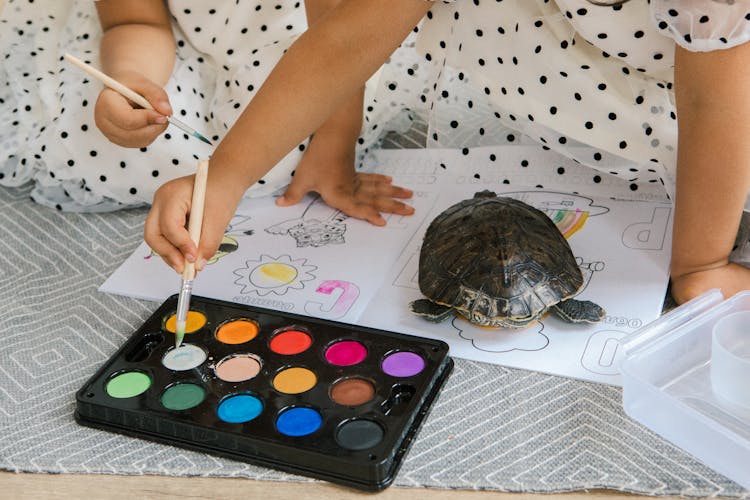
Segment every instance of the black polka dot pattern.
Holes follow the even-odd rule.
[[[447,3],[437,3],[420,27],[415,43],[421,56],[422,74],[430,74],[422,82],[421,100],[428,106],[428,142],[435,146],[455,147],[516,142],[529,138],[589,166],[628,179],[633,190],[646,183],[662,183],[672,192],[676,157],[676,115],[673,102],[673,55],[675,42],[683,44],[706,38],[689,31],[689,24],[680,25],[680,34],[659,27],[650,10],[649,2],[633,1],[614,7],[600,7],[583,0],[527,1],[522,0],[476,1],[455,0]],[[708,17],[717,21],[703,21],[715,46],[728,31],[735,44],[750,36],[750,24],[735,28],[740,2],[727,10],[728,3],[702,0],[687,3],[676,0],[650,0],[657,13],[666,8],[677,11],[668,26],[677,26],[675,19]],[[410,71],[412,78],[420,72]]]
[[[69,52],[97,67],[101,32],[93,1],[79,0],[48,2],[43,10],[36,3],[10,0],[3,10],[0,25],[0,116],[12,127],[0,126],[0,184],[19,185],[33,181],[32,199],[59,210],[103,211],[150,203],[155,189],[170,179],[190,174],[200,158],[209,156],[213,149],[171,126],[148,147],[132,149],[118,147],[108,141],[94,125],[93,108],[102,86],[60,59],[63,52]],[[177,58],[172,77],[165,87],[176,116],[217,143],[263,82],[284,51],[307,26],[302,1],[283,0],[248,2],[210,2],[174,0],[169,2],[177,45]],[[289,183],[293,169],[301,157],[301,151],[296,148],[249,191],[255,195],[269,194]]]
[[[688,2],[681,0],[652,0],[654,22],[658,29],[674,39],[676,43],[689,50],[698,51],[706,51],[722,49],[741,44],[750,40],[750,3],[742,0],[695,0]]]
[[[420,117],[426,124],[426,146],[457,148],[470,158],[473,146],[538,143],[601,171],[592,174],[592,183],[602,182],[602,174],[613,174],[625,178],[634,190],[645,183],[661,183],[670,191],[674,183],[676,128],[672,78],[674,43],[696,51],[730,47],[750,39],[748,2],[721,0],[633,0],[617,7],[600,7],[583,0],[456,0],[435,2],[432,9],[367,85],[362,134],[356,142],[359,160],[389,130],[405,131]],[[206,157],[212,150],[171,126],[148,148],[127,149],[114,146],[95,128],[92,113],[101,86],[61,60],[62,48],[97,66],[100,30],[93,2],[85,0],[49,2],[43,10],[30,1],[9,0],[0,20],[0,183],[9,186],[34,181],[33,199],[59,210],[106,210],[150,202],[155,189],[165,181],[191,172],[197,158]],[[214,1],[170,0],[178,59],[166,88],[176,114],[213,141],[219,142],[266,79],[276,62],[306,27],[302,0]],[[308,141],[297,146],[250,190],[259,195],[275,192],[288,183]]]

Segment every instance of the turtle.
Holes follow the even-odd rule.
[[[475,193],[474,197],[454,204],[432,220],[425,234],[419,258],[418,284],[421,292],[426,298],[410,302],[411,311],[433,322],[439,322],[457,313],[475,325],[508,328],[523,328],[535,322],[550,310],[569,323],[595,323],[605,316],[605,310],[594,302],[573,299],[584,285],[583,275],[567,241],[549,217],[539,210],[522,201],[486,190]]]

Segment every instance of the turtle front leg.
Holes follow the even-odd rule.
[[[552,306],[556,314],[564,320],[571,323],[596,323],[605,317],[606,311],[600,306],[588,300],[582,300],[568,299]]]
[[[440,322],[446,319],[453,314],[453,308],[451,307],[439,304],[426,299],[419,299],[410,303],[410,310],[414,313],[423,317],[429,321],[434,322]]]

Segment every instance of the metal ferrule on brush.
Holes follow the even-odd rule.
[[[178,331],[184,331],[185,325],[187,319],[194,280],[182,280],[180,292],[178,299],[176,318]]]

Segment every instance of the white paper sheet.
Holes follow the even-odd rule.
[[[414,189],[415,216],[389,218],[387,227],[377,228],[359,220],[349,219],[310,196],[296,207],[278,208],[270,198],[244,200],[226,233],[224,248],[232,251],[221,256],[201,273],[193,289],[195,294],[328,319],[354,323],[444,340],[450,344],[453,356],[618,385],[618,339],[659,316],[668,280],[672,208],[658,186],[633,193],[626,181],[605,175],[594,183],[595,172],[551,152],[530,145],[471,149],[468,155],[456,150],[379,150],[371,159],[374,170],[394,176],[394,182]],[[417,287],[418,254],[425,228],[442,210],[484,188],[521,199],[545,211],[560,227],[580,262],[587,284],[578,297],[595,301],[607,309],[607,317],[599,324],[587,326],[566,324],[552,315],[521,331],[478,328],[457,317],[436,325],[410,313],[408,303],[422,296]],[[143,244],[102,286],[101,291],[161,301],[177,291],[180,278]],[[527,166],[511,169],[502,167],[522,163]],[[567,175],[557,174],[562,167]]]
[[[386,227],[377,227],[362,221],[350,218],[326,205],[317,197],[309,196],[293,207],[278,208],[271,197],[244,199],[231,221],[218,252],[195,281],[193,294],[354,324],[379,287],[393,263],[429,213],[437,199],[440,168],[437,153],[413,158],[406,161],[396,158],[388,165],[401,171],[399,182],[415,189],[413,203],[417,215],[407,217],[388,215]],[[151,300],[162,301],[179,290],[180,277],[143,243],[100,287],[100,291]]]

